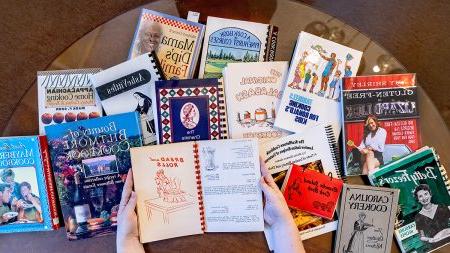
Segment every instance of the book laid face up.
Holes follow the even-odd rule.
[[[423,147],[415,152],[391,163],[383,167],[379,170],[369,173],[369,179],[372,185],[400,189],[399,204],[399,211],[395,228],[395,235],[402,252],[430,252],[450,243],[450,228],[449,224],[450,216],[450,183],[445,169],[440,163],[438,157],[433,148]]]
[[[222,70],[229,62],[246,62],[273,61],[275,57],[275,52],[278,32],[278,28],[271,25],[246,21],[228,19],[213,17],[207,17],[207,24],[203,46],[200,67],[199,78],[218,78],[222,77]]]
[[[207,232],[240,232],[263,231],[263,223],[262,194],[258,184],[260,177],[260,170],[256,139],[237,139],[230,140],[187,142],[138,148],[131,149],[135,191],[137,195],[137,207],[140,239],[142,243]]]
[[[102,111],[99,99],[95,92],[91,78],[93,74],[98,73],[101,69],[96,68],[94,69],[81,69],[63,70],[41,71],[37,72],[38,99],[39,115],[39,134],[45,134],[44,127],[48,125],[87,119],[94,118],[102,116]]]
[[[155,51],[166,79],[189,79],[193,77],[204,33],[204,25],[199,23],[189,21],[181,18],[158,12],[152,10],[142,9],[142,10],[131,46],[129,54],[129,60],[147,52]]]
[[[354,175],[366,174],[390,162],[418,149],[421,145],[417,88],[415,84],[415,74],[397,74],[393,75],[363,76],[344,78],[342,109],[344,128],[344,148],[345,152],[344,161],[345,174],[349,176]]]
[[[355,76],[357,72],[360,62],[362,56],[362,52],[341,45],[310,34],[305,32],[301,32],[298,37],[296,45],[284,89],[283,96],[278,111],[278,116],[275,122],[275,126],[293,132],[300,132],[308,127],[323,124],[332,124],[336,138],[338,137],[341,129],[340,108],[340,102],[341,78],[348,76]]]
[[[155,82],[162,79],[159,65],[156,59],[156,55],[152,52],[141,55],[131,60],[122,63],[98,73],[92,76],[92,80],[102,104],[104,110],[107,115],[111,115],[135,111],[139,112],[141,124],[141,128],[143,132],[143,140],[145,145],[157,144],[157,137],[158,129],[155,123],[155,119],[154,112],[156,111],[155,94]]]
[[[257,138],[261,140],[268,140],[278,138],[288,133],[273,126],[276,116],[276,109],[281,98],[283,82],[287,73],[288,62],[253,62],[251,63],[229,63],[224,71],[224,85],[226,100],[226,110],[228,117],[228,138]]]
[[[59,228],[59,223],[58,212],[55,197],[55,186],[52,178],[49,155],[45,136],[30,136],[26,137],[6,137],[0,138],[0,233],[24,232],[52,230]]]
[[[117,214],[123,186],[128,171],[131,167],[130,148],[142,146],[142,140],[138,112],[129,112],[105,117],[50,126],[46,128],[53,171],[65,224],[68,239],[72,240],[93,237],[113,233],[117,225]]]
[[[391,246],[399,193],[399,189],[394,189],[356,185],[350,185],[346,184],[343,189],[339,217],[339,226],[337,231],[335,247],[334,253],[364,252],[371,253],[382,252],[386,253],[391,252]]]
[[[172,80],[160,81],[156,82],[157,124],[159,130],[159,143],[164,144],[178,142],[201,140],[217,140],[221,138],[220,122],[219,85],[218,80],[213,77],[208,79]]]

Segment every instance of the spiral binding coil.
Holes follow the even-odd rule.
[[[45,75],[65,75],[84,74],[94,74],[99,72],[103,70],[100,68],[88,68],[86,69],[76,69],[58,70],[39,71],[37,73],[38,76]]]
[[[218,98],[219,96],[218,103],[219,107],[220,123],[221,135],[220,139],[228,139],[228,131],[227,116],[225,96],[224,81],[223,79],[218,82],[219,83],[218,88]]]
[[[340,179],[341,178],[344,182],[347,182],[347,178],[341,174],[340,165],[341,164],[340,159],[340,154],[335,136],[331,125],[327,125],[325,128],[326,133],[331,153],[332,153],[333,163],[336,169],[336,173]]]
[[[271,25],[269,25],[267,31],[267,37],[264,52],[264,61],[274,61],[275,59],[275,55],[277,43],[278,31],[278,27]]]
[[[153,52],[148,53],[150,60],[153,64],[153,67],[155,71],[157,78],[157,80],[166,80],[166,78],[164,72],[163,72],[159,61],[155,52],[156,51],[151,51]]]
[[[200,166],[199,155],[198,148],[198,144],[194,141],[193,148],[194,155],[195,171],[197,183],[198,199],[199,203],[199,207],[201,224],[201,228],[204,233],[206,229],[204,211],[204,207],[202,189],[201,181]]]

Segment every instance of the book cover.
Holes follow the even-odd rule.
[[[208,232],[239,232],[262,231],[264,222],[263,218],[262,195],[258,185],[260,176],[257,147],[257,141],[253,139],[237,139],[211,141],[187,142],[132,148],[131,155],[137,200],[137,208],[140,238],[142,243]],[[224,157],[219,154],[229,154]]]
[[[154,52],[144,54],[103,71],[92,76],[92,80],[102,104],[104,110],[107,115],[111,115],[135,111],[139,112],[144,145],[152,145],[157,143],[157,136],[158,130],[155,120],[156,105],[155,100],[155,82],[162,79],[159,65]]]
[[[130,148],[142,146],[142,139],[138,112],[130,112],[100,118],[49,126],[46,127],[50,155],[60,203],[64,219],[68,239],[73,240],[99,236],[112,233],[116,230],[117,222],[117,214],[122,190],[128,171],[131,167]]]
[[[428,147],[424,147],[409,155],[391,163],[376,171],[368,175],[372,185],[400,189],[399,204],[399,210],[395,227],[395,235],[402,252],[417,252],[419,253],[430,252],[450,243],[450,228],[449,224],[450,214],[450,185],[445,168],[441,166],[437,155],[433,149]]]
[[[340,102],[341,78],[349,76],[356,76],[362,55],[361,52],[305,32],[301,32],[298,37],[297,42],[291,62],[287,78],[285,83],[283,95],[278,110],[278,116],[275,122],[275,126],[292,132],[300,133],[309,127],[321,124],[332,124],[336,139],[339,135],[341,130]]]
[[[295,208],[289,207],[289,209],[296,225],[300,236],[302,240],[306,240],[311,238],[317,236],[336,230],[338,225],[338,220],[336,212],[334,212],[333,218],[330,220]],[[303,169],[309,170],[324,174],[324,168],[321,160],[310,161],[312,162],[300,163],[295,164]],[[285,184],[287,173],[288,175],[288,169],[272,174],[273,178],[280,190],[283,189],[283,184]],[[271,229],[266,225],[264,230],[265,236],[270,250],[273,248],[273,244],[272,233]]]
[[[278,138],[288,133],[273,127],[276,116],[276,109],[282,94],[281,89],[287,72],[288,62],[255,62],[253,63],[229,63],[224,71],[224,82],[228,120],[228,138],[257,138],[261,140],[268,140]]]
[[[27,232],[53,230],[59,228],[59,221],[55,193],[54,184],[49,163],[49,158],[46,140],[45,136],[26,136],[22,137],[0,137],[0,233]]]
[[[351,185],[345,184],[342,193],[339,218],[339,225],[336,236],[335,248],[334,252],[340,252],[344,253],[355,252],[365,252],[369,253],[382,252],[386,253],[391,252],[391,247],[393,236],[393,232],[399,194],[399,190],[379,187],[374,187],[358,185]]]
[[[319,171],[311,170],[307,169],[307,166],[302,166],[294,164],[293,163],[287,174],[282,187],[282,191],[287,204],[291,208],[298,209],[330,220],[333,218],[338,200],[343,186],[343,181],[337,178],[333,178],[330,173],[326,175]]]
[[[273,61],[275,57],[276,43],[277,42],[278,28],[271,25],[246,21],[227,19],[208,16],[207,23],[203,45],[201,61],[200,65],[199,78],[218,78],[222,77],[222,70],[229,62],[246,62]]]
[[[160,81],[156,82],[156,101],[157,107],[156,111],[157,121],[157,125],[160,130],[159,135],[159,143],[164,144],[178,142],[200,140],[215,140],[220,139],[221,135],[220,128],[219,98],[218,80],[210,79],[174,80]]]
[[[342,92],[342,112],[344,128],[343,134],[345,155],[344,160],[345,175],[365,175],[372,171],[421,147],[417,88],[415,84],[415,74],[394,74],[389,75],[348,77],[343,79],[344,86]]]
[[[294,134],[282,137],[276,140],[264,142],[260,146],[260,156],[271,174],[287,171],[291,166],[291,164],[304,164],[320,160],[326,174],[331,173],[332,177],[337,178],[341,178],[338,149],[331,125],[322,125],[317,127],[309,128],[301,134]]]
[[[102,70],[95,67],[95,69],[79,69],[63,70],[41,71],[37,72],[38,101],[39,121],[39,132],[41,135],[45,134],[44,127],[48,125],[87,119],[94,118],[102,116],[102,109],[90,78],[94,74]]]
[[[145,53],[155,51],[166,79],[188,79],[193,78],[197,62],[204,33],[204,25],[199,23],[193,22],[177,17],[147,9],[142,9],[139,19],[134,37],[131,46],[128,59],[131,59]]]

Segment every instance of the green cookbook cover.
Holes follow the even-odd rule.
[[[416,152],[385,166],[369,175],[369,179],[373,185],[400,189],[399,206],[399,210],[395,227],[395,235],[403,252],[430,252],[447,244],[450,242],[450,228],[449,224],[450,214],[450,203],[449,184],[445,169],[440,164],[434,149],[428,147],[424,147]]]

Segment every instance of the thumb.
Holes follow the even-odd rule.
[[[270,201],[270,200],[274,198],[274,191],[271,186],[268,185],[264,177],[261,177],[260,182],[260,187],[263,192],[265,196],[265,199]]]
[[[132,190],[130,198],[125,208],[125,210],[127,213],[130,212],[134,212],[135,208],[136,208],[137,198],[136,193],[133,191]]]

